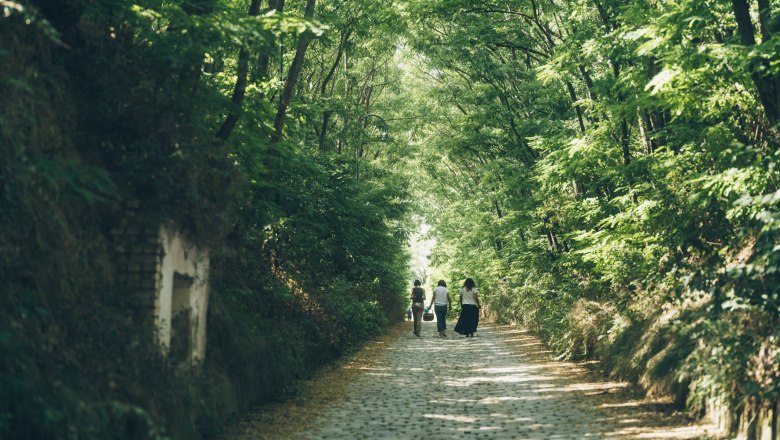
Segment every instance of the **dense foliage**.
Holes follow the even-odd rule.
[[[692,409],[703,408],[710,398],[723,400],[736,411],[759,407],[776,402],[780,388],[780,291],[778,285],[778,112],[780,7],[769,1],[530,0],[474,2],[453,0],[441,2],[413,1],[406,10],[413,32],[410,42],[420,55],[421,104],[429,108],[431,123],[420,137],[433,194],[429,216],[440,244],[433,255],[457,279],[472,274],[483,287],[490,312],[502,320],[519,321],[543,334],[564,357],[593,356],[599,349],[617,375],[632,377],[688,400]]]
[[[379,141],[378,119],[365,116],[393,104],[396,69],[385,61],[395,54],[399,16],[389,3],[323,1],[289,2],[195,0],[142,2],[14,1],[0,3],[0,130],[2,165],[0,176],[0,279],[3,303],[0,321],[0,438],[138,438],[168,435],[182,439],[213,435],[248,406],[288,393],[295,382],[325,362],[348,351],[402,317],[407,280],[408,182],[390,145]],[[122,246],[113,232],[121,225],[150,231],[174,221],[190,240],[210,250],[211,262],[207,356],[201,373],[168,368],[155,347],[149,302],[124,283],[118,257]]]
[[[285,394],[296,378],[359,344],[402,316],[409,273],[407,241],[416,223],[428,222],[436,242],[430,262],[451,285],[473,276],[481,290],[488,316],[521,323],[545,337],[563,358],[602,357],[613,374],[638,380],[652,392],[672,394],[697,414],[716,399],[751,421],[762,406],[776,403],[780,392],[778,124],[780,117],[780,6],[768,0],[436,0],[200,0],[80,1],[13,0],[0,3],[0,144],[0,299],[0,437],[49,438],[210,436],[249,405]],[[184,374],[167,367],[154,346],[149,314],[121,281],[113,227],[129,220],[143,228],[173,221],[212,255],[208,350],[203,372]]]

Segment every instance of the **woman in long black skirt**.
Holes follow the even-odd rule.
[[[467,278],[459,293],[460,297],[461,309],[460,315],[454,330],[458,333],[467,337],[473,337],[478,325],[480,304],[478,296],[478,291],[472,278]]]
[[[421,288],[421,283],[419,280],[415,280],[410,299],[412,300],[412,310],[414,322],[413,333],[414,331],[415,336],[420,337],[421,323],[424,306],[425,292],[423,288]]]

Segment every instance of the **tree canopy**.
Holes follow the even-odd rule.
[[[452,284],[472,276],[484,294],[485,313],[496,320],[523,324],[546,338],[561,357],[600,357],[614,373],[640,380],[667,378],[664,388],[699,413],[712,397],[749,412],[778,399],[780,376],[778,125],[780,118],[780,4],[767,0],[488,0],[207,0],[73,1],[13,0],[0,3],[0,64],[0,171],[0,277],[6,306],[0,325],[1,380],[0,437],[13,431],[29,437],[98,436],[118,417],[133,413],[117,401],[151,412],[150,427],[162,419],[128,383],[151,374],[137,350],[154,359],[150,342],[119,278],[112,227],[132,213],[145,224],[173,221],[211,252],[213,312],[209,315],[211,354],[204,373],[216,382],[248,383],[262,369],[264,381],[235,394],[238,408],[269,398],[276,374],[288,384],[315,365],[346,352],[403,317],[411,279],[409,240],[426,223],[435,242],[430,264]],[[40,391],[39,375],[90,382],[80,400],[105,402],[107,416],[85,416],[68,388]],[[180,436],[221,426],[227,416],[196,405],[215,388],[204,385],[181,412],[199,411],[201,425],[162,423]],[[109,352],[119,365],[87,355],[98,350]],[[192,380],[171,374],[167,390]],[[21,406],[12,401],[43,393],[45,397]],[[111,329],[110,336],[94,335],[94,326]],[[37,374],[33,365],[49,365]]]

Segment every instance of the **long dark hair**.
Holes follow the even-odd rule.
[[[467,278],[464,283],[463,287],[467,289],[467,290],[471,290],[475,288],[477,286],[476,285],[473,279],[469,278]]]

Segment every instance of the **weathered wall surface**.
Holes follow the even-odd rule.
[[[206,320],[209,287],[208,282],[209,259],[207,251],[200,249],[188,241],[172,224],[160,226],[158,239],[160,250],[156,264],[155,283],[155,318],[158,340],[164,355],[171,355],[172,338],[187,339],[181,342],[188,348],[185,355],[190,364],[197,365],[206,357]],[[187,334],[175,334],[173,323],[179,314],[187,314],[182,319],[188,323],[183,329]]]

